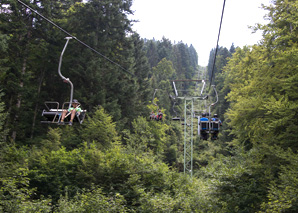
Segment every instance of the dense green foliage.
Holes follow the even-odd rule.
[[[44,15],[110,59],[114,64],[71,39],[64,56],[61,72],[75,84],[74,96],[88,112],[84,124],[71,126],[40,125],[43,101],[68,101],[69,87],[60,80],[57,71],[60,53],[65,43],[65,34],[14,0],[0,2],[0,187],[0,212],[298,212],[298,206],[298,154],[297,85],[298,41],[297,33],[298,13],[298,2],[275,0],[267,7],[270,23],[266,25],[256,25],[255,30],[263,30],[263,38],[258,45],[250,47],[219,47],[214,70],[212,68],[215,49],[211,50],[208,68],[199,67],[196,49],[181,42],[172,44],[166,37],[160,41],[143,39],[131,29],[132,21],[127,18],[131,11],[132,0],[91,0],[85,3],[78,0],[40,1],[24,1]],[[211,112],[218,114],[224,125],[217,141],[201,141],[196,133],[194,141],[194,174],[192,178],[183,174],[183,130],[180,124],[171,121],[176,111],[181,114],[181,103],[177,102],[173,109],[172,88],[170,80],[179,79],[194,79],[198,76],[208,76],[215,83],[220,99]],[[164,115],[163,121],[149,120],[149,113],[160,108]],[[197,86],[185,84],[180,87],[193,92]],[[214,91],[207,91],[212,99]]]
[[[255,45],[251,47],[236,48],[235,52],[223,66],[217,63],[216,78],[220,92],[221,103],[216,109],[218,113],[225,113],[226,129],[230,135],[222,138],[219,144],[227,149],[231,156],[221,157],[214,164],[203,173],[208,174],[212,173],[214,176],[207,175],[216,180],[221,180],[218,184],[220,197],[225,201],[230,213],[234,211],[297,212],[297,198],[293,194],[297,193],[297,167],[295,166],[297,159],[297,84],[296,56],[297,46],[296,22],[298,17],[296,1],[273,1],[273,5],[265,8],[269,11],[268,16],[271,22],[267,25],[257,25],[256,29],[263,29],[263,39],[260,45]],[[219,58],[225,58],[226,53],[222,53]]]

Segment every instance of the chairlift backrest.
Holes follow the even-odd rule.
[[[210,122],[211,128],[211,130],[218,131],[220,126],[220,125],[219,121],[212,121]]]
[[[209,121],[200,121],[200,129],[203,130],[209,130]]]

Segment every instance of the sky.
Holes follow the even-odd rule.
[[[216,47],[223,5],[224,0],[137,0],[133,0],[133,4],[131,8],[135,14],[129,18],[139,21],[133,24],[133,29],[143,38],[160,40],[164,37],[172,41],[173,44],[182,41],[190,46],[192,43],[198,54],[198,63],[202,66],[207,66],[211,49]],[[261,4],[270,5],[270,0],[226,0],[219,42],[219,46],[230,48],[233,42],[235,47],[256,44],[262,39],[262,32],[252,34],[252,30],[247,26],[254,26],[258,23],[265,24],[268,22],[263,18],[268,12],[261,8]]]

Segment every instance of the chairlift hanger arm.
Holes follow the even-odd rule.
[[[214,91],[216,96],[216,101],[215,102],[210,104],[209,107],[209,116],[210,114],[210,107],[215,105],[216,103],[217,105],[218,99],[218,95],[217,91],[215,87],[215,85],[212,85]]]
[[[217,91],[215,87],[215,85],[212,85],[213,88],[216,95],[216,102],[212,103],[212,105],[215,105],[218,101],[218,95]]]
[[[202,79],[204,80],[196,79],[198,80],[192,79],[179,79],[177,80],[171,80],[173,85],[174,91],[177,99],[178,98],[186,98],[184,97],[179,97],[178,91],[189,91],[187,90],[177,90],[175,82],[202,82],[203,84],[200,95],[202,97],[194,97],[195,99],[199,98],[203,100],[208,98],[208,96],[204,96],[203,98],[203,92],[205,88],[206,82],[207,81],[209,80],[206,80]]]
[[[58,73],[59,75],[62,79],[63,80],[69,81],[69,79],[63,76],[61,72],[62,59],[65,51],[69,42],[70,39],[72,39],[72,37],[66,37],[65,39],[67,40],[63,49],[60,56],[59,64],[58,69]]]
[[[218,96],[217,91],[215,87],[215,85],[212,85],[213,88],[215,92],[216,96],[216,102],[213,103],[209,105],[209,119],[210,121],[211,112],[211,108],[210,110],[211,106],[214,106],[218,101]]]
[[[175,82],[173,80],[172,84],[173,83],[174,90],[175,92],[175,96],[178,97],[178,92],[176,88]]]
[[[152,100],[152,102],[155,106],[159,106],[154,102],[155,95],[158,89],[155,89]]]
[[[73,99],[73,91],[74,89],[73,84],[70,80],[70,79],[63,76],[61,72],[61,68],[63,56],[68,44],[70,39],[72,39],[72,37],[66,37],[65,39],[67,40],[63,49],[61,53],[59,62],[58,71],[59,76],[63,79],[62,80],[70,84],[71,88],[70,99],[69,107],[70,109]]]
[[[201,96],[202,96],[205,86],[205,80],[202,80],[203,84],[201,91]]]

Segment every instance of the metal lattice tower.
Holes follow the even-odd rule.
[[[204,96],[202,95],[205,85],[205,81],[203,80],[175,80],[171,82],[173,82],[173,86],[175,93],[175,97],[184,100],[184,132],[184,173],[189,175],[192,176],[193,172],[193,147],[194,129],[194,125],[193,121],[194,117],[194,104],[195,100],[206,100],[208,96]],[[190,94],[186,94],[182,95],[178,94],[178,91],[176,87],[175,82],[201,82],[203,83],[200,95]]]
[[[194,99],[192,98],[184,98],[185,103],[184,114],[184,171],[185,175],[187,173],[191,175],[189,176],[192,176],[193,168],[193,116],[194,118],[193,114],[194,110],[193,109]]]

